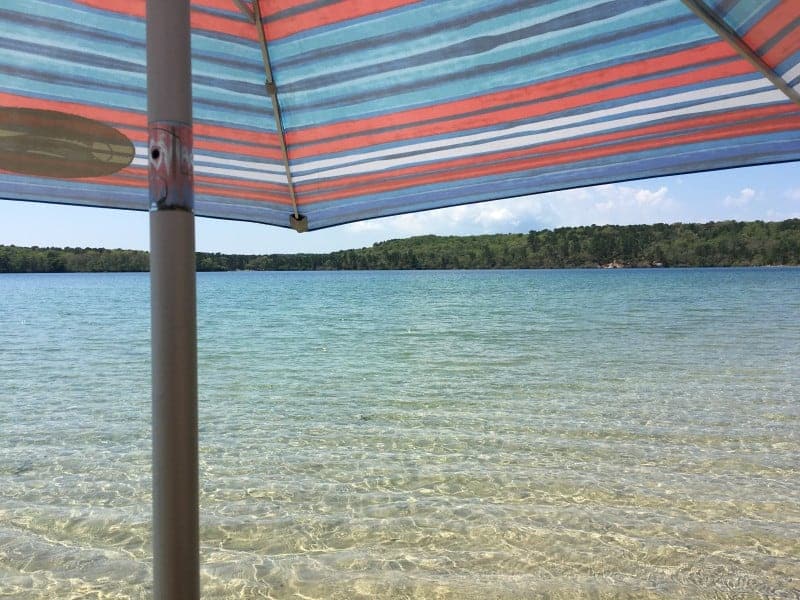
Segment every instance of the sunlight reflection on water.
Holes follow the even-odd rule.
[[[716,598],[797,598],[800,593],[800,457],[797,350],[800,346],[800,269],[629,272],[267,273],[201,274],[199,284],[202,596],[210,598]],[[0,473],[0,596],[14,598],[91,597],[148,598],[150,575],[149,319],[147,278],[139,275],[5,276],[0,281],[0,320],[2,436]]]

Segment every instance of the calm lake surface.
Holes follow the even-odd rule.
[[[800,598],[800,269],[764,269],[466,272],[225,273],[199,275],[200,415],[202,588],[204,598],[445,598]],[[149,282],[146,274],[0,275],[0,598],[148,598],[150,593]]]

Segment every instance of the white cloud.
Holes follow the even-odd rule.
[[[656,190],[655,192],[647,189],[638,189],[635,193],[636,202],[641,206],[656,206],[660,205],[666,201],[668,189],[663,186]]]
[[[348,224],[343,227],[348,231],[356,233],[374,231],[383,231],[383,226],[378,220],[367,220],[365,221],[359,221]]]
[[[617,223],[622,224],[647,223],[679,220],[679,205],[670,195],[667,187],[661,186],[655,189],[625,185],[608,184],[599,186],[454,207],[379,219],[347,225],[347,230],[352,233],[380,233],[382,239],[426,234],[455,235],[508,232],[525,232],[529,230],[565,226]]]
[[[586,225],[595,224],[637,224],[679,220],[681,205],[670,196],[668,187],[664,186],[654,189],[617,184],[609,184],[590,188],[546,194],[544,198],[547,204],[546,216],[543,220],[543,224],[549,227]]]
[[[793,201],[800,202],[800,187],[796,188],[789,189],[784,192],[784,196],[788,199]]]
[[[747,187],[740,190],[736,196],[727,195],[722,203],[727,207],[732,208],[738,208],[746,206],[758,196],[757,192],[751,188]]]
[[[476,224],[488,227],[501,224],[507,224],[515,225],[519,222],[508,208],[504,207],[494,207],[487,210],[482,210],[479,214],[475,216],[474,221]]]

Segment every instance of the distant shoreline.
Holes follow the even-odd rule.
[[[280,271],[518,269],[596,268],[611,269],[697,267],[800,266],[800,218],[777,222],[749,222],[727,221],[698,224],[672,224],[568,227],[517,234],[501,234],[470,236],[422,236],[381,242],[365,248],[315,254],[309,253],[253,255],[210,253],[197,253],[197,271]],[[49,248],[6,246],[0,245],[0,273],[117,272],[144,272],[149,270],[149,255],[145,251],[93,248]]]

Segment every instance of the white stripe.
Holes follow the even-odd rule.
[[[193,154],[195,165],[199,163],[206,163],[212,165],[222,165],[234,167],[240,167],[244,169],[280,174],[285,172],[283,165],[255,162],[251,161],[227,159],[218,157],[199,154]]]
[[[287,184],[286,176],[273,175],[273,174],[254,171],[248,171],[232,169],[212,167],[204,165],[196,165],[193,172],[208,175],[219,175],[225,177],[240,179],[250,181],[265,182],[283,184]]]
[[[205,155],[194,155],[194,172],[207,175],[218,175],[250,181],[255,181],[286,184],[285,171],[282,166],[278,167],[254,162],[219,158]],[[147,167],[149,162],[148,157],[148,147],[134,146],[136,156],[131,163],[133,166]],[[213,164],[225,165],[237,167],[241,169],[233,169],[213,166]],[[212,164],[196,164],[207,162]]]
[[[783,78],[785,81],[790,82],[794,80],[795,78],[800,77],[800,63],[799,63],[784,73]]]
[[[312,181],[317,179],[371,173],[424,163],[503,151],[594,134],[613,129],[638,126],[674,117],[693,115],[719,110],[768,104],[785,100],[785,96],[779,90],[769,90],[747,96],[737,97],[656,113],[651,113],[574,127],[564,128],[552,131],[492,141],[481,144],[422,153],[417,153],[412,156],[361,163],[308,175],[293,177],[296,182]]]
[[[293,171],[297,174],[305,171],[321,169],[403,153],[419,153],[434,149],[489,140],[507,136],[563,127],[595,119],[601,119],[626,113],[662,107],[668,105],[689,102],[695,102],[732,94],[740,95],[761,88],[766,89],[771,88],[771,83],[760,78],[740,83],[728,84],[636,102],[631,104],[564,117],[530,123],[497,131],[485,132],[444,139],[329,159],[325,159],[294,165]],[[321,176],[318,174],[306,176],[295,176],[295,181]]]

